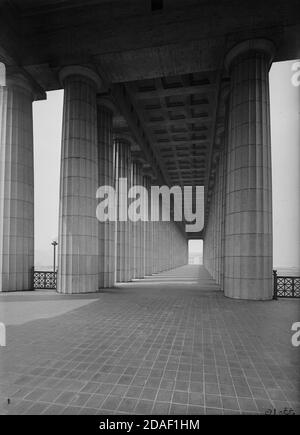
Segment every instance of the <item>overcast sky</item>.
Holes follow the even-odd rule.
[[[58,217],[59,195],[60,152],[61,148],[62,113],[63,101],[63,91],[56,91],[47,93],[47,100],[34,103],[33,107],[34,125],[34,143],[35,165],[35,266],[47,266],[52,264],[53,260],[53,256],[51,243],[58,235]]]
[[[270,74],[271,110],[272,145],[273,175],[273,211],[274,233],[274,267],[300,267],[300,262],[300,121],[299,117],[300,107],[300,88],[292,85],[292,66],[294,62],[273,63]],[[36,266],[50,266],[52,262],[52,249],[51,242],[58,234],[59,177],[63,96],[62,90],[47,93],[48,100],[34,103],[34,134],[35,156],[35,261]],[[197,248],[197,243],[193,243],[193,251]]]
[[[292,78],[295,73],[291,70],[295,62],[282,62],[273,64],[270,73],[271,115],[272,150],[273,178],[273,208],[274,242],[274,267],[294,267],[299,268],[300,264],[300,87],[293,85]]]

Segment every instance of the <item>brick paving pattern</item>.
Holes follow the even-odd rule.
[[[291,408],[300,415],[300,351],[291,344],[291,324],[300,320],[300,303],[296,300],[285,300],[262,302],[226,299],[202,266],[185,266],[180,268],[131,283],[123,284],[95,295],[90,303],[54,317],[30,321],[20,325],[7,326],[8,343],[6,348],[0,348],[0,413],[5,414],[187,414],[191,415],[264,413],[269,409],[283,410]],[[82,297],[48,294],[44,298],[66,301]],[[39,300],[39,293],[19,297],[23,304],[27,299]],[[17,300],[19,295],[2,295],[0,301]]]

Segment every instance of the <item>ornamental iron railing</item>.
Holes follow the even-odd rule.
[[[273,271],[274,294],[273,298],[276,300],[278,298],[300,298],[300,277],[290,276],[278,276],[276,270]]]
[[[53,272],[47,271],[34,271],[33,276],[33,283],[34,289],[56,289],[57,283],[57,272],[51,271]]]

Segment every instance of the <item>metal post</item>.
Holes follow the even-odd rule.
[[[277,300],[277,270],[273,270],[273,280],[274,290],[273,299],[276,300]]]
[[[51,243],[54,248],[54,252],[53,265],[53,271],[56,272],[56,246],[59,244],[55,241],[54,241]]]

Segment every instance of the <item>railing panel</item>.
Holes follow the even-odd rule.
[[[296,278],[295,277],[294,288],[294,297],[300,297],[300,277]]]
[[[57,281],[57,274],[56,272],[42,271],[34,271],[34,281],[33,279],[34,285],[34,289],[56,289]]]
[[[285,298],[299,298],[300,296],[300,277],[288,276],[278,276],[276,271],[277,270],[273,271],[274,287],[274,299],[277,299],[278,297]]]

